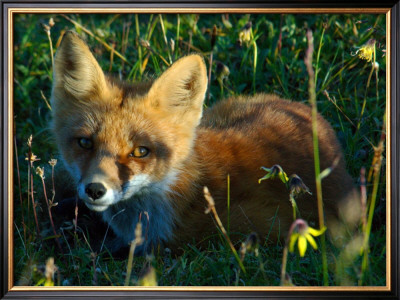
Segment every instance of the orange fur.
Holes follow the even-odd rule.
[[[75,33],[67,33],[57,51],[55,64],[52,102],[53,108],[53,129],[62,156],[76,181],[79,195],[91,209],[102,212],[104,219],[109,222],[118,209],[127,208],[123,217],[110,225],[125,244],[133,239],[128,227],[137,222],[139,213],[145,210],[150,210],[150,245],[164,242],[173,247],[178,247],[194,238],[199,241],[217,231],[211,216],[204,213],[206,205],[203,194],[203,185],[208,187],[216,202],[216,208],[224,223],[227,219],[227,174],[231,179],[231,195],[230,224],[231,232],[247,234],[255,230],[263,238],[270,231],[273,238],[286,234],[292,220],[292,210],[284,184],[277,180],[257,181],[266,173],[259,168],[280,164],[288,175],[298,174],[315,195],[315,181],[310,108],[302,104],[281,99],[274,95],[260,94],[253,97],[236,97],[222,101],[203,112],[203,101],[207,83],[205,64],[199,55],[191,55],[178,60],[154,82],[135,85],[122,84],[105,76],[88,48]],[[331,127],[322,117],[318,115],[318,124],[321,170],[329,168],[338,157],[340,163],[323,182],[323,194],[327,218],[337,216],[338,203],[356,197],[351,177],[347,174],[340,146]],[[317,204],[315,196],[305,195],[297,200],[303,218],[317,221]],[[96,199],[87,194],[90,183],[101,183],[108,193]],[[140,146],[150,151],[146,157],[135,157],[131,155]],[[92,148],[84,149],[79,144],[82,137],[91,142]]]

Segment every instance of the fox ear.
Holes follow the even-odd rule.
[[[160,109],[177,122],[187,122],[191,120],[195,123],[194,126],[197,126],[201,117],[204,97],[207,87],[207,77],[205,64],[201,56],[197,55],[190,55],[178,60],[157,79],[153,84],[148,94],[148,98],[152,107]]]
[[[104,74],[99,65],[86,44],[76,33],[69,31],[64,34],[61,44],[56,53],[53,69],[53,101],[59,99],[70,98],[72,97],[79,101],[84,101],[100,95],[106,90],[106,82]]]

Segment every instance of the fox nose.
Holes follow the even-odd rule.
[[[106,193],[106,189],[103,184],[99,183],[90,183],[86,185],[85,190],[86,194],[94,200],[96,200],[100,198]]]

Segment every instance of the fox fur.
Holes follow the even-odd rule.
[[[204,212],[207,206],[202,187],[207,186],[216,203],[216,209],[221,219],[226,224],[228,214],[227,203],[227,175],[230,174],[230,230],[232,234],[256,232],[263,239],[269,232],[269,237],[275,239],[286,234],[293,220],[292,210],[286,187],[278,180],[257,181],[266,174],[260,167],[270,167],[279,164],[287,174],[297,174],[310,189],[313,195],[304,194],[297,201],[303,219],[317,221],[317,213],[311,120],[311,111],[308,106],[267,94],[233,97],[219,102],[210,108],[205,108],[203,103],[207,85],[207,72],[202,56],[189,55],[176,61],[155,81],[136,84],[118,81],[104,74],[85,42],[74,32],[66,32],[55,56],[52,96],[53,132],[64,163],[74,180],[77,195],[90,209],[99,213],[104,221],[109,223],[117,237],[113,249],[128,245],[134,238],[134,231],[140,217],[146,238],[141,250],[148,251],[159,244],[177,248],[188,242],[204,240],[217,231],[212,217]],[[325,217],[337,218],[340,203],[347,203],[357,196],[352,179],[347,172],[341,148],[331,126],[319,114],[318,119],[318,133],[321,171],[338,162],[330,175],[322,181]],[[95,183],[102,189],[89,189]]]

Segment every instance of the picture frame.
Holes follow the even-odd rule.
[[[400,235],[399,177],[400,163],[400,135],[398,131],[400,127],[400,45],[400,4],[398,0],[364,3],[340,1],[320,3],[316,1],[288,1],[283,4],[272,1],[256,1],[249,3],[234,1],[213,3],[208,1],[198,2],[177,1],[173,2],[158,2],[149,1],[137,2],[117,1],[112,3],[105,1],[78,3],[66,0],[50,3],[43,1],[29,2],[21,1],[1,1],[1,14],[3,18],[3,28],[0,44],[2,51],[2,71],[0,78],[3,87],[1,107],[2,122],[1,127],[2,144],[0,150],[0,160],[3,167],[0,180],[2,194],[1,211],[1,241],[0,254],[2,262],[1,281],[1,299],[28,299],[33,297],[46,299],[74,297],[85,298],[97,297],[106,299],[113,298],[211,298],[312,298],[331,297],[348,299],[362,297],[371,298],[400,299],[399,285],[400,277],[399,271]],[[13,225],[13,138],[13,67],[12,55],[13,35],[12,22],[13,14],[29,12],[38,13],[54,13],[55,11],[67,13],[71,12],[88,13],[114,12],[161,13],[239,13],[244,11],[248,13],[386,13],[387,34],[387,98],[388,108],[386,149],[387,153],[387,190],[388,202],[386,214],[387,218],[387,285],[380,287],[207,287],[58,287],[18,287],[13,284]]]

